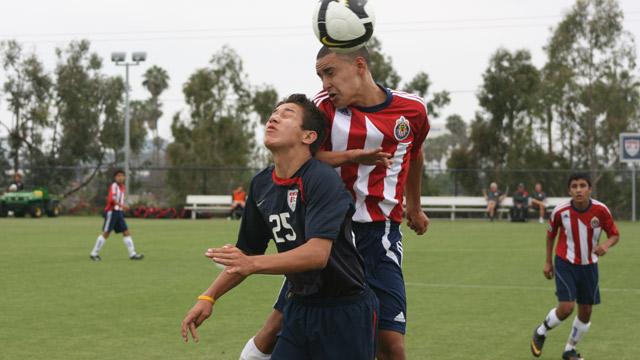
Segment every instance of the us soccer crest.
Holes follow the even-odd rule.
[[[590,224],[592,228],[596,228],[600,227],[600,222],[598,218],[597,217],[593,217],[590,222]]]
[[[396,122],[394,129],[394,135],[397,140],[400,141],[407,139],[410,133],[410,124],[408,120],[404,117],[402,115]]]
[[[640,139],[636,139],[630,138],[629,139],[625,139],[624,144],[624,148],[627,154],[631,157],[635,157],[640,151]]]
[[[288,192],[288,197],[287,195],[288,202],[287,200],[288,205],[291,210],[291,211],[295,211],[297,203],[298,195],[298,191],[297,189],[295,190],[289,190]]]

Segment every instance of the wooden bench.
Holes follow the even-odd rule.
[[[186,198],[186,206],[183,208],[191,211],[191,218],[196,219],[197,212],[209,212],[219,214],[227,214],[231,212],[232,197],[229,195],[188,195]]]
[[[457,197],[451,196],[421,196],[421,205],[423,210],[428,213],[437,212],[441,212],[450,213],[451,220],[455,220],[455,213],[485,213],[487,202],[484,197],[475,197],[461,196]],[[545,200],[547,210],[551,210],[559,204],[569,200],[569,198],[561,197],[550,197]],[[508,215],[510,209],[513,205],[513,197],[507,197],[501,202],[497,211],[502,214],[507,213]]]

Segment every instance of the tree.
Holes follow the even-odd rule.
[[[205,173],[201,179],[194,179],[193,173],[183,168],[194,167],[245,167],[249,162],[254,144],[254,134],[250,117],[254,108],[249,84],[243,69],[242,60],[235,51],[226,46],[212,56],[209,67],[198,69],[189,78],[182,88],[189,110],[188,117],[181,117],[179,113],[174,116],[172,124],[172,133],[175,141],[168,146],[168,160],[171,165],[182,168],[173,170],[168,174],[168,182],[174,191],[175,201],[182,201],[187,193],[209,191],[226,191],[232,186],[225,177],[218,172],[210,176]]]
[[[120,161],[124,137],[124,125],[123,106],[124,84],[121,77],[108,77],[101,73],[102,60],[97,54],[90,52],[90,42],[85,40],[71,42],[66,48],[55,49],[58,60],[55,71],[56,78],[55,95],[56,113],[54,119],[50,164],[54,166],[58,165],[71,166],[93,166],[93,170],[86,174],[80,183],[65,191],[65,196],[72,194],[91,182],[105,161],[109,161],[112,166]],[[143,124],[133,120],[132,124],[131,139],[132,151],[136,154],[143,146],[145,134]],[[52,181],[56,181],[62,186],[69,183],[71,174],[66,171],[48,177]]]
[[[561,151],[569,160],[572,167],[588,167],[595,185],[598,181],[598,170],[600,166],[612,165],[617,157],[614,153],[618,143],[618,132],[638,126],[638,114],[640,106],[638,95],[638,81],[634,74],[636,63],[635,48],[632,35],[623,29],[623,14],[617,2],[612,0],[579,0],[555,29],[545,49],[548,55],[548,62],[545,68],[550,87],[557,90],[558,101],[547,107],[546,111],[556,113],[559,122]]]
[[[160,95],[168,88],[170,78],[166,70],[155,65],[145,71],[142,84],[149,92],[151,96],[144,105],[136,105],[136,115],[144,119],[147,125],[153,134],[154,156],[153,162],[157,165],[159,162],[159,151],[162,144],[162,140],[158,134],[158,122],[163,114],[162,109],[162,105],[159,100]]]
[[[43,132],[49,125],[50,109],[53,83],[50,75],[46,73],[42,64],[34,53],[27,56],[23,55],[22,46],[13,40],[0,43],[0,53],[2,57],[2,66],[6,73],[6,80],[3,85],[3,90],[8,96],[8,108],[13,116],[13,122],[9,125],[3,122],[1,123],[8,131],[10,154],[14,171],[20,170],[21,165],[21,152],[26,145],[31,158],[42,152],[42,148],[44,144]]]
[[[429,98],[429,91],[432,84],[428,74],[424,72],[420,72],[415,75],[413,79],[404,85],[404,91],[411,93],[415,93],[426,100],[428,113],[431,118],[438,118],[440,115],[440,110],[450,103],[450,95],[448,91],[444,90],[433,94],[433,97]]]
[[[267,85],[263,85],[255,90],[253,94],[253,110],[258,114],[259,120],[261,124],[266,124],[275,107],[279,100],[277,91],[271,86]]]
[[[478,114],[472,124],[470,137],[474,150],[481,160],[481,164],[499,171],[502,167],[516,168],[524,165],[522,161],[526,152],[537,146],[533,137],[533,122],[538,111],[537,96],[540,85],[540,74],[536,67],[531,63],[531,54],[526,50],[519,50],[512,53],[504,49],[500,49],[491,57],[489,66],[483,75],[483,84],[478,95],[479,102],[484,111]]]
[[[370,61],[369,68],[375,81],[388,88],[394,89],[398,88],[401,78],[393,66],[391,57],[382,53],[382,44],[374,35],[367,44],[367,48],[370,54]]]

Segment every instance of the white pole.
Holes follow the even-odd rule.
[[[632,222],[636,222],[636,164],[635,161],[632,165]]]
[[[125,98],[125,150],[125,162],[124,166],[125,176],[125,192],[127,195],[127,199],[130,194],[129,192],[130,188],[130,124],[129,101],[129,94],[130,90],[129,83],[129,65],[128,63],[124,65],[126,69]]]

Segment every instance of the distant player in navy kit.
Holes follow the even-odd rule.
[[[104,213],[105,220],[103,225],[102,232],[97,239],[94,247],[90,254],[90,259],[94,261],[100,261],[99,252],[105,243],[112,231],[119,233],[123,233],[123,242],[127,248],[130,260],[139,260],[143,259],[144,255],[140,253],[136,253],[133,241],[124,217],[123,211],[128,208],[125,203],[125,173],[121,170],[116,170],[113,176],[115,180],[110,186]]]
[[[591,198],[591,180],[587,174],[572,174],[569,179],[568,184],[571,201],[558,205],[551,215],[547,237],[546,260],[543,272],[546,279],[552,279],[554,275],[554,267],[552,261],[553,247],[556,235],[560,233],[556,249],[555,264],[556,290],[559,305],[550,311],[544,320],[534,331],[530,346],[533,356],[540,357],[548,331],[554,328],[571,315],[576,301],[578,305],[578,313],[573,322],[571,332],[562,356],[563,360],[582,360],[581,356],[576,349],[577,344],[589,329],[592,310],[592,306],[600,303],[598,266],[598,259],[606,254],[619,240],[619,232],[606,205]],[[609,239],[602,243],[598,241],[603,230]]]
[[[355,247],[351,226],[351,218],[354,212],[353,202],[343,183],[332,168],[312,157],[322,142],[325,124],[324,116],[305,95],[292,95],[276,107],[267,124],[264,143],[272,153],[275,166],[265,169],[253,178],[246,204],[236,245],[206,250],[206,256],[226,267],[189,312],[182,323],[182,337],[188,342],[188,331],[194,340],[198,340],[196,328],[210,316],[214,302],[252,274],[285,274],[289,285],[282,330],[271,359],[373,359],[375,355],[378,301],[366,284],[363,261]],[[263,255],[271,238],[274,242],[279,254]]]

